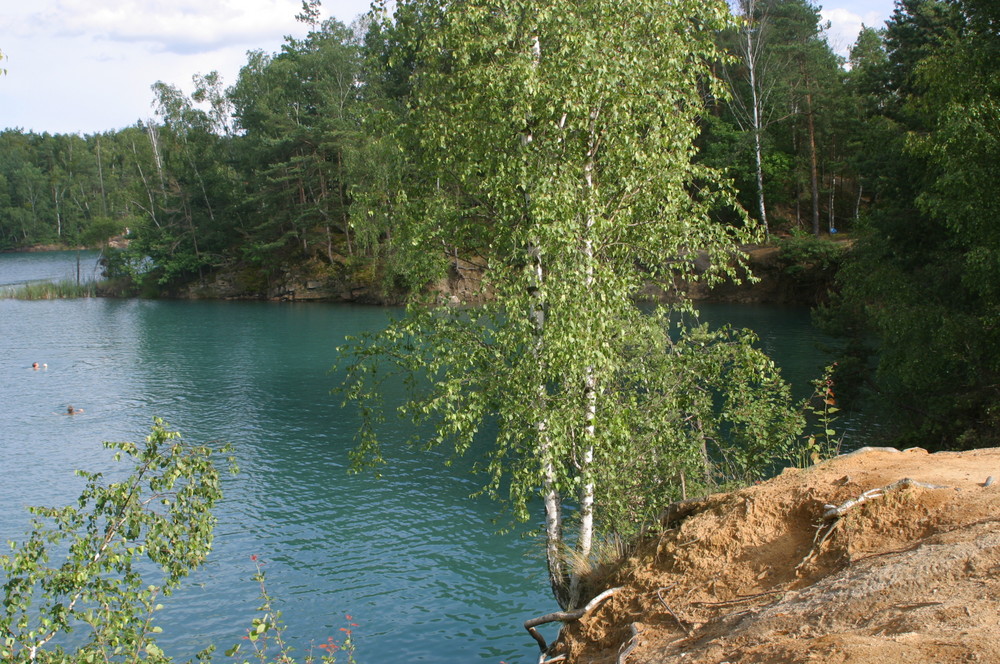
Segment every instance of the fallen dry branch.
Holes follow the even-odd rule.
[[[766,597],[785,593],[786,589],[780,589],[743,596],[739,596],[733,599],[715,602],[710,602],[700,601],[691,603],[692,606],[699,606],[709,608],[727,607],[749,602]]]
[[[617,659],[616,664],[625,664],[628,656],[638,645],[639,632],[634,622],[630,626],[631,637],[622,647]]]
[[[583,608],[571,611],[561,611],[548,614],[525,621],[524,626],[538,644],[543,654],[549,649],[544,638],[535,627],[552,622],[568,622],[581,619],[586,616],[605,600],[622,588],[616,587],[604,591],[589,601]]]
[[[949,487],[917,481],[910,478],[905,478],[884,487],[868,490],[857,497],[849,500],[838,506],[830,504],[825,505],[825,510],[822,517],[826,521],[840,517],[849,510],[873,498],[880,497],[893,490],[907,486],[914,486],[929,489],[945,489]]]
[[[669,586],[658,589],[656,592],[658,599],[665,609],[673,618],[681,628],[687,636],[690,636],[690,631],[686,624],[682,621],[667,603],[663,596],[663,592],[668,590],[677,585],[676,583]]]
[[[818,554],[826,540],[841,522],[840,518],[850,510],[866,502],[871,499],[881,497],[887,493],[900,488],[912,486],[929,489],[946,489],[950,487],[915,480],[908,478],[904,478],[886,486],[871,489],[839,505],[825,504],[822,516],[823,522],[819,527],[814,538],[813,545],[809,552],[795,568],[796,572],[813,560]]]

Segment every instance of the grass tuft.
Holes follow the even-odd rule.
[[[96,296],[96,286],[94,282],[78,283],[72,279],[56,282],[45,282],[31,283],[0,289],[0,297],[9,299],[32,300],[61,299],[70,299]]]

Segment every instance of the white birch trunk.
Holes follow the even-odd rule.
[[[761,137],[763,128],[762,104],[758,78],[758,60],[760,44],[754,42],[751,14],[754,10],[754,2],[747,4],[746,13],[747,25],[744,31],[746,38],[746,56],[751,94],[752,110],[752,127],[754,139],[756,180],[759,215],[766,236],[770,236],[766,211],[763,178]]]
[[[103,216],[108,216],[107,205],[107,200],[103,175],[103,170],[101,154],[101,148],[100,137],[99,134],[96,138],[96,152],[99,180],[101,193],[102,211]]]
[[[564,556],[561,496],[558,489],[558,480],[555,459],[556,452],[548,435],[548,425],[543,415],[535,424],[542,467],[543,500],[545,511],[546,556],[550,585],[557,601],[563,609],[568,608],[570,599],[567,590],[565,562]],[[541,251],[536,245],[527,250],[532,260],[533,282],[531,287],[532,307],[530,312],[535,330],[536,339],[534,353],[539,366],[539,375],[543,374],[543,335],[545,323],[545,315],[542,288],[544,284],[544,272]],[[543,380],[538,385],[536,397],[540,413],[544,409],[548,391]]]
[[[149,208],[148,212],[154,224],[160,229],[160,225],[156,217],[156,206],[153,193],[144,174],[134,141],[132,143],[132,148],[135,159],[136,167],[144,186],[149,203]]]
[[[548,435],[548,426],[544,415],[535,423],[542,469],[542,489],[545,512],[546,556],[550,585],[558,604],[565,610],[569,605],[569,601],[563,542],[562,505],[555,459],[556,452]],[[545,309],[543,285],[545,276],[543,259],[540,247],[536,244],[528,247],[528,256],[531,261],[531,282],[529,289],[531,300],[531,316],[536,338],[534,352],[540,377],[544,375],[543,356],[544,345]],[[547,390],[544,380],[540,378],[536,395],[539,412],[544,412]],[[535,69],[539,66],[541,58],[541,44],[537,34],[532,41],[532,53]],[[526,127],[521,139],[523,148],[527,149],[533,141],[530,118],[526,118]],[[531,201],[530,188],[525,188],[525,205],[530,215]]]
[[[596,435],[597,381],[594,367],[590,366],[586,370],[584,390],[584,423],[583,450],[579,460],[581,483],[579,498],[579,530],[576,548],[581,565],[590,556],[593,542],[594,520],[595,484],[592,473]],[[594,250],[592,232],[595,221],[594,203],[595,195],[594,168],[598,144],[596,126],[600,111],[593,110],[590,119],[590,137],[587,161],[584,167],[584,193],[587,211],[584,223],[583,258],[585,267],[584,288],[589,292],[594,283]],[[570,584],[570,606],[576,606],[580,600],[580,571],[574,571]]]

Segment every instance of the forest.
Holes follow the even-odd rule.
[[[711,77],[694,82],[702,103],[692,163],[729,181],[707,205],[715,222],[746,242],[816,239],[849,238],[852,249],[841,262],[834,292],[816,312],[817,323],[838,336],[838,397],[881,400],[896,426],[887,428],[896,441],[935,447],[965,447],[996,443],[1000,333],[996,322],[1000,299],[999,233],[990,221],[1000,209],[997,187],[1000,125],[1000,9],[990,0],[900,0],[886,25],[864,27],[845,61],[826,42],[818,5],[806,0],[739,0],[729,17],[710,28],[712,42],[693,57],[710,58]],[[433,3],[401,3],[392,15],[383,5],[351,26],[322,18],[319,0],[308,0],[298,18],[311,28],[305,39],[288,39],[279,53],[251,52],[237,80],[228,86],[215,72],[195,76],[192,95],[163,80],[152,85],[156,118],[94,135],[34,134],[11,127],[0,133],[0,250],[44,245],[99,247],[123,235],[129,248],[108,253],[109,276],[127,280],[135,294],[165,294],[221,271],[240,272],[263,291],[275,276],[298,264],[320,273],[350,274],[394,292],[414,292],[447,267],[447,257],[483,253],[474,234],[435,238],[440,252],[414,252],[413,227],[397,223],[415,186],[449,187],[419,167],[420,137],[407,131],[436,109],[419,106],[415,91],[435,74],[417,54],[441,24]],[[487,229],[500,218],[483,207],[475,223]],[[731,193],[738,206],[721,200]]]

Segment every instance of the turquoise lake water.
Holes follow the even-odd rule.
[[[468,496],[479,486],[460,464],[447,468],[443,453],[413,451],[399,443],[408,432],[400,425],[385,432],[392,461],[381,478],[346,471],[358,421],[329,391],[340,381],[330,370],[344,336],[381,327],[396,310],[339,304],[85,299],[60,301],[0,300],[0,541],[20,537],[29,521],[23,506],[71,503],[81,487],[73,469],[106,469],[111,461],[99,442],[144,438],[153,417],[159,415],[191,442],[231,441],[242,472],[226,479],[214,553],[183,591],[167,600],[160,642],[170,654],[186,658],[212,642],[225,650],[245,633],[258,602],[251,554],[264,561],[270,593],[278,598],[291,642],[300,650],[339,634],[348,613],[357,625],[358,660],[366,664],[393,662],[535,662],[538,648],[520,625],[525,619],[556,609],[546,587],[541,546],[523,530],[497,535],[497,505]],[[821,340],[804,309],[767,307],[707,307],[706,318],[754,328],[789,376],[805,390],[826,363],[815,347]],[[0,255],[0,284],[75,274],[76,252]],[[86,412],[73,418],[63,414],[69,404]],[[95,253],[83,255],[92,269]],[[35,361],[49,368],[31,370]]]

